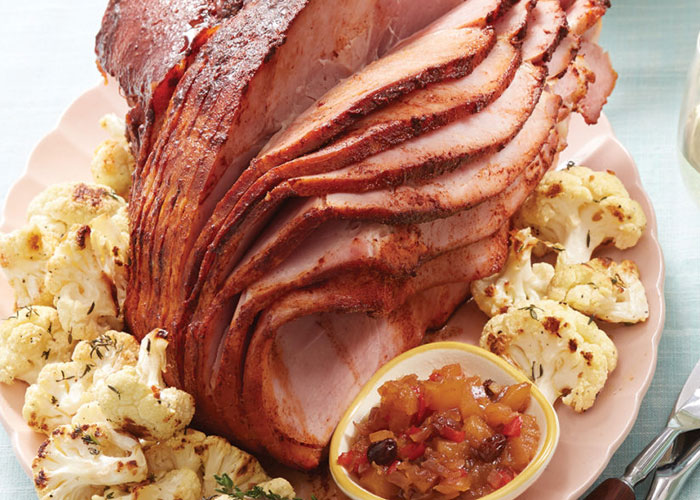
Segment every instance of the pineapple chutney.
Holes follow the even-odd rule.
[[[381,400],[363,421],[355,423],[356,431],[350,450],[338,456],[338,464],[346,468],[357,483],[378,496],[389,499],[475,499],[483,497],[508,483],[529,464],[537,452],[540,435],[540,430],[534,417],[525,413],[531,401],[529,382],[503,387],[490,380],[483,381],[477,376],[467,376],[457,363],[434,370],[427,380],[421,380],[414,374],[383,384],[379,389]]]

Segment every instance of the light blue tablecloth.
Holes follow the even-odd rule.
[[[687,374],[700,355],[700,210],[687,193],[679,172],[676,154],[676,128],[682,88],[700,23],[700,0],[614,0],[613,8],[606,17],[601,44],[609,50],[620,78],[606,111],[620,140],[628,148],[639,165],[644,183],[655,205],[667,267],[666,290],[667,312],[666,328],[661,342],[657,372],[632,433],[613,458],[603,477],[619,474],[625,466],[661,428]],[[11,2],[0,0],[0,45],[3,49],[3,75],[0,82],[0,151],[2,166],[0,170],[0,192],[4,197],[13,179],[19,176],[32,145],[52,128],[60,113],[74,98],[97,81],[93,65],[92,42],[105,1],[92,0]],[[5,434],[0,429],[0,499],[24,500],[34,498],[32,486],[16,462]],[[696,473],[682,496],[683,500],[700,500],[700,473]]]

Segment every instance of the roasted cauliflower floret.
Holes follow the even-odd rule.
[[[53,306],[53,297],[45,286],[46,268],[47,263],[60,240],[61,233],[52,233],[50,229],[42,229],[43,225],[34,220],[21,228],[10,233],[0,235],[0,264],[7,279],[15,294],[15,304],[18,309],[32,304]]]
[[[192,396],[175,388],[166,388],[162,375],[166,363],[167,333],[161,329],[148,334],[142,341],[137,365],[125,367],[107,377],[105,383],[96,394],[103,413],[112,426],[142,439],[153,441],[168,439],[188,425],[194,415],[194,400]]]
[[[204,433],[191,429],[185,429],[169,439],[148,446],[144,450],[148,464],[149,471],[155,475],[162,474],[175,469],[188,469],[198,474],[201,480],[203,470],[202,453],[204,442],[207,437]]]
[[[202,456],[203,464],[203,496],[215,495],[219,487],[216,478],[225,475],[231,479],[234,485],[242,490],[246,491],[255,485],[266,481],[270,479],[256,459],[251,455],[231,445],[223,438],[216,436],[208,436],[205,441],[205,448]]]
[[[126,275],[125,259],[128,251],[128,221],[124,207],[110,216],[102,215],[93,219],[89,224],[74,226],[56,249],[48,263],[46,284],[49,291],[54,297],[54,302],[62,325],[78,339],[90,339],[105,331],[122,327],[122,307],[125,299]]]
[[[641,282],[638,268],[634,262],[627,260],[617,263],[608,258],[596,258],[586,263],[570,265],[559,260],[555,269],[555,274],[548,291],[549,298],[566,303],[578,311],[605,321],[617,323],[635,323],[645,321],[649,315],[649,309],[644,287]]]
[[[620,249],[626,249],[637,244],[646,226],[646,218],[640,204],[631,199],[623,184],[614,174],[606,172],[596,172],[588,168],[575,166],[565,170],[548,172],[535,190],[526,201],[514,218],[515,225],[520,228],[532,227],[536,236],[549,242],[561,244],[565,249],[562,256],[567,263],[581,263],[589,261],[594,250],[603,243],[610,242]]]
[[[76,342],[63,330],[59,321],[57,312],[53,307],[39,306],[28,306],[18,310],[9,318],[0,322],[0,382],[8,384],[16,380],[22,380],[30,384],[35,383],[42,368],[48,363],[69,361]]]
[[[100,495],[93,496],[91,500],[201,500],[201,482],[195,473],[188,469],[181,469],[171,471],[149,481],[140,483],[130,488],[120,487],[108,488]]]
[[[107,426],[95,425],[86,425],[79,427],[65,425],[54,430],[49,438],[41,447],[32,465],[35,487],[40,500],[84,500],[103,491],[105,486],[126,484],[146,480],[148,473],[145,457],[138,440],[114,430]]]
[[[605,333],[589,318],[565,305],[551,300],[541,300],[519,308],[511,308],[507,313],[492,317],[484,327],[480,342],[481,346],[502,357],[518,368],[532,379],[552,404],[561,396],[562,402],[578,412],[583,412],[591,407],[617,362],[617,349]]]
[[[97,401],[92,401],[79,407],[76,413],[71,420],[71,425],[75,426],[79,426],[91,424],[101,424],[110,425],[103,413]]]
[[[119,195],[126,199],[130,188],[135,167],[135,161],[125,135],[126,126],[124,120],[113,114],[107,114],[100,121],[100,125],[111,137],[103,142],[96,149],[92,160],[91,169],[95,182],[111,187]]]
[[[148,447],[145,452],[150,472],[157,475],[175,469],[181,469],[186,468],[196,472],[203,482],[202,494],[205,498],[216,494],[220,487],[215,477],[228,476],[234,485],[243,491],[247,491],[256,485],[270,479],[253,456],[238,449],[222,438],[215,436],[206,436],[200,432],[189,429],[177,434],[171,438]]]
[[[125,366],[137,364],[139,344],[131,335],[120,332],[109,332],[92,341],[81,341],[75,348],[70,362],[48,364],[41,369],[36,383],[27,388],[23,410],[23,415],[29,426],[38,431],[48,434],[55,428],[69,423],[83,405],[96,401],[98,392],[106,383],[107,376]]]
[[[126,204],[125,200],[117,195],[113,190],[105,186],[78,182],[51,185],[31,201],[26,215],[30,221],[36,217],[46,217],[45,222],[58,230],[61,237],[74,225],[82,225],[101,215],[111,216]]]
[[[245,491],[234,485],[232,480],[226,475],[217,477],[218,489],[219,492],[228,492],[225,494],[212,497],[209,500],[229,500],[232,498],[242,498],[246,499],[261,498],[276,498],[290,500],[296,500],[296,495],[295,491],[289,482],[285,479],[281,478],[277,478],[258,484],[249,491]]]
[[[46,285],[47,265],[59,244],[74,225],[86,225],[100,215],[110,217],[125,205],[125,201],[108,188],[101,186],[78,183],[69,183],[50,186],[29,204],[27,219],[28,223],[23,227],[8,234],[0,235],[0,265],[15,293],[16,307],[32,305],[53,305],[53,295]]]
[[[530,228],[510,233],[510,248],[508,258],[501,272],[486,278],[472,282],[471,287],[472,294],[479,308],[490,317],[506,312],[512,306],[544,298],[548,287],[554,273],[554,269],[550,264],[544,263],[532,264],[531,259],[532,250],[538,244],[538,240],[532,236]]]

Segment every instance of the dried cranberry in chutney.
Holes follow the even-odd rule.
[[[540,432],[534,417],[524,413],[530,403],[530,383],[502,387],[490,380],[482,381],[478,376],[467,376],[457,363],[433,371],[428,380],[419,380],[416,375],[408,375],[398,380],[386,382],[379,390],[381,401],[362,422],[356,423],[357,432],[350,450],[340,455],[337,462],[349,471],[357,483],[377,495],[389,499],[476,499],[495,491],[509,482],[528,465],[537,451]]]

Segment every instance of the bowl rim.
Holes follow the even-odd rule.
[[[347,494],[368,500],[387,500],[359,486],[345,469],[337,463],[344,430],[351,424],[357,410],[361,403],[375,387],[381,377],[397,365],[411,358],[432,350],[457,350],[484,358],[515,379],[517,383],[528,382],[531,386],[531,395],[543,411],[546,430],[541,448],[524,470],[505,486],[479,499],[482,500],[496,500],[514,493],[523,493],[519,489],[534,481],[552,457],[558,443],[560,430],[557,414],[552,405],[534,383],[525,375],[516,368],[498,356],[478,346],[455,341],[444,341],[425,344],[410,350],[394,358],[382,366],[363,387],[344,414],[332,437],[329,452],[329,462],[331,474],[337,485]]]

